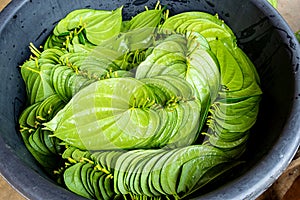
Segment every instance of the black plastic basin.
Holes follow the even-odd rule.
[[[300,89],[300,74],[299,67],[300,49],[292,31],[276,10],[263,0],[162,0],[161,4],[168,6],[171,14],[192,10],[206,11],[213,14],[217,13],[234,31],[238,39],[240,46],[254,62],[261,78],[263,92],[264,92],[258,120],[252,131],[248,149],[243,158],[248,162],[240,168],[230,181],[225,181],[218,187],[197,197],[197,199],[254,199],[270,186],[286,168],[293,157],[299,145],[300,137]],[[127,18],[143,10],[145,5],[151,8],[156,4],[156,0],[106,0],[13,0],[0,14],[0,139],[0,174],[17,190],[26,197],[30,199],[80,199],[82,198],[62,188],[49,179],[35,161],[24,145],[17,127],[18,117],[23,108],[25,100],[25,87],[20,75],[19,67],[30,54],[28,46],[31,41],[37,46],[42,44],[58,21],[71,11],[80,8],[110,9],[111,10],[124,5],[124,13]]]

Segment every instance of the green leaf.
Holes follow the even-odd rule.
[[[109,79],[97,82],[82,90],[76,95],[72,99],[66,107],[49,124],[54,123],[57,127],[52,127],[55,131],[55,135],[60,138],[66,139],[66,142],[71,144],[80,148],[96,149],[118,148],[122,147],[126,148],[139,143],[141,139],[148,139],[149,135],[155,133],[157,128],[159,117],[152,111],[147,111],[142,108],[135,108],[135,105],[143,105],[142,101],[147,101],[152,102],[151,95],[143,83],[133,79],[120,78],[115,80]],[[140,120],[136,121],[137,117]],[[129,143],[123,143],[127,141]]]
[[[121,7],[113,11],[100,10],[88,9],[82,9],[76,10],[70,13],[63,19],[59,22],[53,31],[54,35],[59,36],[63,33],[65,33],[76,29],[85,28],[85,35],[88,41],[95,45],[99,45],[104,41],[120,33],[121,28],[122,24],[122,7]]]
[[[35,61],[31,60],[26,62],[21,66],[21,73],[26,85],[26,89],[29,102],[29,104],[33,104],[37,102],[41,101],[54,94],[54,90],[51,86],[50,78],[50,74],[51,70],[54,66],[53,64],[45,64],[41,66],[37,65]]]
[[[269,3],[276,8],[277,8],[278,2],[277,0],[268,0]]]
[[[93,198],[84,186],[84,182],[83,184],[81,177],[82,169],[83,168],[85,164],[83,163],[76,163],[76,164],[69,167],[65,170],[63,175],[64,177],[64,182],[67,188],[73,192],[77,194],[90,199]]]
[[[223,20],[219,19],[217,15],[214,16],[204,12],[193,11],[189,12],[183,12],[179,14],[169,17],[163,24],[160,29],[160,32],[165,33],[169,33],[175,30],[177,33],[196,32],[201,34],[209,41],[218,39],[219,40],[225,41],[229,44],[233,44],[236,40],[234,35],[231,29],[225,24]]]

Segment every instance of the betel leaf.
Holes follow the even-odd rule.
[[[57,36],[61,36],[61,34],[67,33],[76,29],[81,30],[79,29],[84,29],[84,33],[87,40],[91,43],[95,45],[99,45],[104,41],[120,33],[121,28],[122,24],[122,7],[112,11],[101,10],[87,9],[82,9],[76,10],[70,13],[63,19],[58,23],[53,32]]]
[[[37,64],[37,62],[33,60],[31,60],[26,62],[21,66],[21,70],[22,78],[23,78],[25,82],[26,88],[29,104],[33,104],[37,102],[41,101],[54,94],[54,90],[51,86],[50,77],[51,69],[55,66],[52,64],[45,64],[41,66]]]
[[[200,113],[201,123],[199,124],[200,130],[205,122],[206,116],[211,103],[217,98],[220,85],[220,75],[218,61],[207,46],[208,44],[206,40],[200,34],[194,33],[190,33],[186,35],[173,34],[160,41],[151,51],[151,52],[142,63],[138,66],[135,77],[142,80],[146,77],[150,80],[158,79],[156,78],[159,77],[175,76],[187,81],[193,88],[195,98],[199,99],[201,107]],[[160,84],[159,88],[164,88],[164,86]],[[178,83],[173,86],[179,87]]]
[[[159,144],[152,142],[153,138],[157,137],[157,133],[165,133],[162,140],[166,140],[165,144],[179,144],[179,146],[190,144],[194,141],[198,130],[198,120],[201,107],[198,103],[193,103],[186,100],[192,99],[192,91],[188,84],[184,85],[184,80],[174,77],[165,77],[161,79],[157,79],[157,83],[166,88],[166,101],[164,105],[156,105],[157,99],[155,89],[151,89],[151,84],[157,85],[156,82],[142,81],[131,78],[124,78],[108,79],[96,82],[79,91],[66,106],[54,119],[44,125],[49,129],[53,131],[55,136],[63,140],[67,143],[83,149],[95,150],[108,149],[116,149],[121,148],[126,149],[152,147]],[[162,120],[160,111],[162,108],[166,112],[179,111],[180,107],[178,102],[182,98],[182,104],[191,105],[183,109],[186,115],[187,119],[195,119],[189,122],[189,129],[184,129],[186,122],[183,124],[179,118],[179,124],[166,132],[161,131],[165,124]],[[197,111],[197,116],[192,112]],[[173,99],[175,96],[179,100]],[[183,136],[175,139],[179,135]],[[179,140],[185,138],[185,140]]]
[[[239,64],[231,53],[230,48],[227,48],[225,44],[222,41],[216,40],[210,42],[210,45],[212,49],[212,51],[216,56],[218,60],[220,67],[221,81],[221,85],[225,91],[238,91],[242,89],[243,85],[243,81],[244,79],[242,71]]]
[[[277,0],[268,0],[269,3],[276,8],[277,8],[278,2]]]
[[[234,34],[232,31],[223,20],[219,19],[218,15],[213,16],[213,15],[203,12],[199,12],[192,11],[188,12],[185,12],[169,17],[163,24],[160,29],[160,32],[165,33],[169,33],[173,31],[178,32],[176,33],[196,32],[201,34],[209,41],[217,39],[228,43],[232,45],[235,43],[236,39]]]
[[[133,76],[133,73],[122,68],[123,64],[123,55],[116,51],[106,48],[98,47],[88,52],[70,52],[66,53],[59,58],[61,64],[55,65],[51,71],[50,78],[52,86],[57,94],[66,102],[67,102],[80,90],[90,84],[98,80],[111,78],[118,77],[129,77]]]
[[[258,74],[253,64],[244,52],[237,46],[236,39],[232,31],[218,16],[202,12],[186,12],[168,17],[169,12],[158,3],[154,10],[148,10],[133,16],[131,20],[122,21],[122,7],[112,11],[85,9],[75,10],[59,22],[45,44],[42,53],[36,48],[31,47],[33,55],[22,70],[32,104],[24,110],[19,120],[22,136],[28,149],[41,164],[49,170],[57,166],[56,160],[66,162],[65,166],[54,171],[61,176],[65,186],[75,193],[88,198],[105,199],[181,199],[196,191],[239,163],[232,160],[240,157],[245,150],[251,127],[255,124],[262,92]],[[63,144],[67,149],[62,154]],[[207,138],[198,135],[202,132]],[[52,90],[45,89],[44,84]]]
[[[81,171],[85,164],[83,163],[76,163],[76,164],[66,169],[64,173],[64,182],[68,189],[74,192],[75,193],[87,198],[89,198],[89,199],[93,197],[86,189],[84,186],[84,183],[82,182],[81,175]]]
[[[30,49],[32,53],[35,57],[32,56],[30,60],[26,61],[21,67],[21,75],[25,82],[28,100],[30,105],[37,102],[41,101],[54,94],[55,92],[51,85],[51,81],[50,74],[51,76],[51,71],[55,66],[56,64],[61,63],[59,59],[65,52],[65,51],[57,48],[53,48],[42,51],[44,52],[39,52],[39,50],[30,43]]]
[[[128,144],[123,146],[128,148],[130,138],[138,144],[140,139],[145,138],[144,134],[153,134],[159,125],[159,119],[153,111],[147,113],[143,108],[135,108],[136,105],[145,105],[152,102],[151,95],[146,89],[145,84],[133,79],[120,78],[112,81],[109,79],[97,82],[82,90],[76,95],[72,99],[62,112],[59,113],[48,125],[54,125],[54,127],[49,126],[55,131],[55,135],[60,138],[67,140],[66,142],[81,148],[96,149],[100,147],[104,149],[111,148],[118,148],[122,147],[123,136]],[[138,128],[142,131],[140,137],[135,136],[137,130],[134,128]],[[126,134],[129,139],[126,140]],[[137,98],[143,98],[142,100]]]
[[[186,196],[212,180],[208,177],[205,176],[207,172],[217,166],[223,164],[224,170],[229,169],[227,168],[235,164],[225,153],[218,149],[210,146],[202,145],[195,145],[186,147],[167,150],[160,149],[154,150],[134,150],[126,152],[120,155],[116,162],[114,173],[114,188],[117,193],[125,194],[132,193],[132,195],[136,195],[147,194],[148,197],[154,197],[160,195],[170,195],[179,198],[183,196]],[[203,181],[201,177],[206,177]]]

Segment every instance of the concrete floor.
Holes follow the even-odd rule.
[[[295,32],[299,30],[300,30],[300,0],[278,0],[278,10],[279,12],[284,18],[288,23],[290,26],[294,31]]]
[[[290,26],[294,32],[300,30],[300,0],[278,0],[278,10],[279,12],[284,18]],[[9,200],[23,200],[24,198],[20,195],[8,184],[7,184],[5,180],[0,176],[0,200],[4,199]],[[5,7],[6,4],[12,0],[0,0],[0,12],[4,6]]]

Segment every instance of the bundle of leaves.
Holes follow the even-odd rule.
[[[42,50],[36,48],[31,44],[32,55],[21,67],[21,73],[26,85],[28,105],[21,115],[19,120],[21,133],[26,146],[39,163],[63,185],[72,191],[84,197],[98,199],[120,199],[124,198],[145,199],[179,199],[187,197],[241,162],[238,159],[245,150],[250,131],[256,120],[261,96],[260,82],[255,67],[247,56],[237,45],[234,33],[218,16],[202,12],[186,12],[169,17],[169,11],[158,4],[153,10],[146,9],[128,21],[122,19],[122,6],[113,11],[86,9],[74,10],[59,22],[43,46]]]

